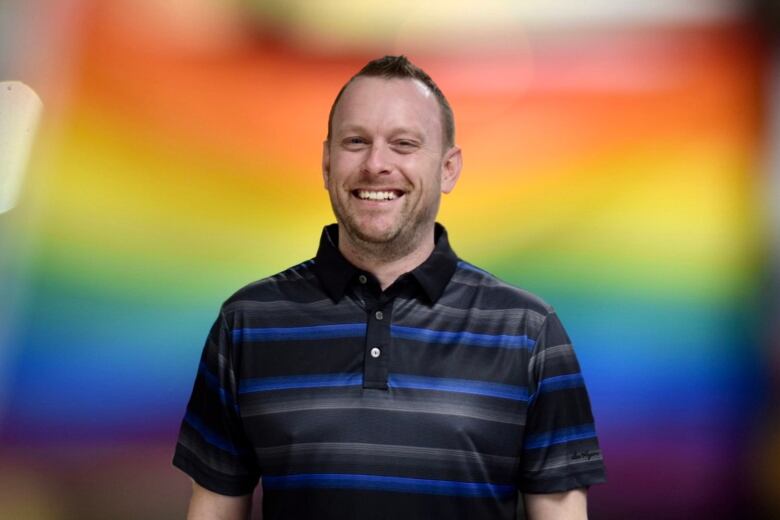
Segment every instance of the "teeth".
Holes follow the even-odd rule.
[[[358,190],[357,194],[360,199],[367,200],[393,200],[399,197],[393,192],[389,191],[378,191]]]

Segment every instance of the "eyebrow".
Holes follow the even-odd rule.
[[[398,126],[390,129],[389,135],[408,135],[422,142],[425,142],[425,133],[418,128]],[[364,134],[369,132],[364,126],[357,124],[349,124],[335,132],[340,137],[345,134],[350,134],[354,132]]]

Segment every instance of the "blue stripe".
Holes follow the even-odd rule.
[[[245,328],[233,330],[233,339],[236,343],[241,340],[260,341],[312,340],[315,339],[326,339],[350,337],[361,337],[365,335],[366,329],[366,323],[354,323],[352,324],[322,325],[316,326],[292,327],[260,328]]]
[[[230,453],[234,455],[240,455],[239,450],[230,442],[211,430],[195,415],[192,412],[188,411],[185,415],[184,420],[197,431],[206,442],[222,450]]]
[[[584,380],[580,372],[575,374],[570,374],[550,377],[542,380],[539,385],[538,393],[554,391],[557,390],[575,388],[584,386]]]
[[[328,488],[375,490],[397,492],[470,497],[506,497],[515,495],[516,489],[513,485],[502,485],[486,483],[422,479],[402,477],[356,474],[296,474],[284,476],[262,476],[262,484],[265,489]]]
[[[238,413],[239,409],[237,405],[228,391],[221,387],[220,383],[217,377],[209,371],[204,361],[202,361],[199,366],[198,373],[202,375],[208,387],[209,387],[218,393],[221,402],[225,405],[233,409]]]
[[[464,344],[481,347],[496,347],[512,349],[532,349],[536,342],[524,335],[493,335],[460,331],[455,332],[434,330],[392,325],[391,332],[394,337],[425,342]]]
[[[389,374],[387,383],[390,387],[441,391],[471,394],[521,401],[528,401],[528,393],[525,387],[471,380],[427,377],[403,374]]]
[[[492,277],[492,274],[477,267],[467,262],[461,260],[457,262],[457,267],[462,269],[471,271],[475,272]]]
[[[528,450],[548,447],[556,444],[560,444],[572,441],[594,438],[596,435],[593,423],[584,425],[559,429],[526,437],[524,441],[524,449]]]
[[[342,373],[338,374],[320,374],[297,376],[292,376],[270,377],[244,380],[239,383],[239,393],[242,394],[246,393],[293,389],[328,387],[359,386],[363,384],[363,377],[362,373]]]

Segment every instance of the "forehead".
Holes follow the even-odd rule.
[[[405,126],[415,126],[424,131],[441,135],[440,108],[433,92],[419,80],[403,78],[358,77],[347,86],[334,111],[333,120],[334,131],[349,125],[366,126],[370,129],[378,129],[386,125]]]

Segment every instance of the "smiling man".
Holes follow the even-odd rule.
[[[376,276],[382,288],[386,288],[401,275],[422,264],[434,249],[434,224],[442,192],[447,193],[453,189],[461,170],[461,151],[453,143],[452,117],[449,105],[440,106],[437,100],[438,88],[429,80],[431,87],[416,79],[363,75],[359,74],[341,91],[332,109],[328,138],[323,145],[323,174],[340,232],[339,250],[352,263]],[[399,65],[391,60],[389,67]]]
[[[194,480],[189,519],[246,519],[250,512],[252,490],[262,482],[264,519],[429,519],[433,518],[512,519],[524,513],[531,519],[585,519],[587,486],[604,481],[604,469],[585,386],[572,346],[554,310],[535,295],[509,285],[458,258],[449,245],[446,230],[435,221],[442,193],[453,190],[462,168],[461,150],[455,145],[453,115],[446,98],[429,76],[402,56],[389,56],[370,62],[342,88],[331,107],[321,169],[337,222],[324,228],[316,258],[242,288],[224,303],[207,339],[173,461]]]

